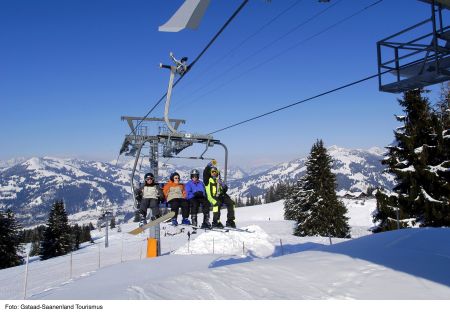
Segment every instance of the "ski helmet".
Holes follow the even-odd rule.
[[[193,169],[190,174],[190,177],[193,178],[194,176],[199,178],[199,174],[200,175],[198,170],[197,169]]]
[[[144,177],[145,180],[150,179],[148,178],[154,179],[154,177],[153,173],[146,173]]]

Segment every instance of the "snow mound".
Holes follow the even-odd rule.
[[[213,231],[209,231],[200,235],[194,240],[176,250],[173,254],[181,255],[204,254],[215,254],[234,255],[241,250],[242,255],[250,254],[256,257],[269,257],[274,251],[275,247],[271,238],[263,229],[256,225],[250,225],[241,229],[246,229],[250,232],[232,231],[227,232]]]

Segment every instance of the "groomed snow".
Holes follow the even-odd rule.
[[[252,232],[219,232],[211,231],[190,235],[189,244],[185,226],[185,233],[179,233],[183,227],[162,226],[162,256],[151,259],[141,258],[143,246],[147,235],[142,234],[136,237],[112,230],[109,239],[110,245],[107,249],[103,248],[103,231],[94,235],[97,245],[84,244],[82,249],[74,253],[78,257],[75,264],[79,269],[91,264],[91,270],[85,269],[68,279],[69,256],[61,257],[42,262],[37,260],[30,263],[30,271],[40,269],[41,273],[35,272],[33,281],[29,285],[27,298],[35,300],[72,300],[201,299],[262,299],[266,300],[289,299],[301,300],[306,299],[437,299],[448,300],[450,296],[450,228],[408,229],[372,235],[367,231],[371,224],[370,215],[372,211],[373,201],[353,201],[345,201],[349,208],[350,224],[364,236],[352,239],[331,239],[320,237],[299,238],[292,235],[293,222],[283,220],[283,202],[236,209],[238,225]],[[3,299],[14,299],[21,298],[22,283],[14,284],[7,282],[8,278],[23,279],[24,265],[0,271],[0,293]],[[135,227],[135,222],[121,226],[122,231],[128,231]],[[100,251],[102,260],[100,270],[96,266]],[[121,263],[120,252],[125,252]]]

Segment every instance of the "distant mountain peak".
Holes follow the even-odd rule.
[[[372,148],[367,150],[361,149],[349,149],[333,145],[328,148],[327,150],[333,160],[332,172],[336,175],[338,186],[338,194],[343,195],[350,193],[357,193],[366,192],[369,187],[383,187],[392,188],[394,184],[394,178],[389,174],[383,172],[385,168],[381,163],[383,150],[378,148]],[[288,162],[282,163],[260,174],[239,180],[233,181],[229,193],[235,196],[241,196],[245,197],[254,196],[264,196],[266,190],[272,186],[279,182],[294,182],[305,174],[306,170],[305,164],[307,157],[301,157]]]

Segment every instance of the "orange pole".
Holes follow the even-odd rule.
[[[157,245],[157,239],[153,238],[147,238],[147,258],[153,258],[158,256]]]

